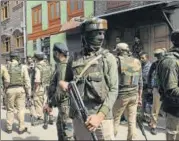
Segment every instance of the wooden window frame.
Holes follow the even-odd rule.
[[[68,20],[69,20],[74,17],[82,16],[83,18],[84,14],[84,0],[71,0],[75,2],[74,5],[74,11],[71,11],[71,9],[70,0],[67,0],[67,8]],[[82,7],[79,11],[78,6],[78,1],[81,1],[82,3]]]
[[[10,41],[10,37],[7,37],[3,42],[3,52],[6,53],[10,52],[10,43],[11,45]],[[6,43],[8,43],[8,46],[6,46]]]
[[[10,10],[9,5],[9,1],[7,1],[6,4],[5,4],[1,2],[1,21],[4,21],[9,18],[10,14],[9,16],[9,8]],[[5,17],[5,7],[7,7],[7,17]]]
[[[15,37],[15,40],[16,40],[16,48],[20,48],[23,47],[23,36],[22,35],[19,35],[19,36]],[[18,43],[18,40],[19,40],[19,43]],[[19,45],[18,45],[19,44]]]
[[[61,16],[60,18],[61,12],[60,5],[60,1],[49,1],[48,4],[48,19],[49,27],[56,26],[60,26],[61,22]],[[53,5],[54,6],[53,13],[54,11],[53,15],[54,13],[54,18],[52,18],[51,13],[51,9],[52,11],[51,6]],[[57,8],[56,10],[57,6],[57,3],[59,3],[59,16],[57,16]]]
[[[32,9],[32,28],[33,32],[41,31],[42,30],[42,5],[41,4],[33,8]],[[34,14],[38,13],[37,16],[37,23],[35,23],[35,19],[34,19],[36,15]],[[41,20],[39,20],[40,18]]]

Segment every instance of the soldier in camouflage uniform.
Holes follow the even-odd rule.
[[[58,140],[74,140],[73,124],[72,120],[69,116],[70,109],[69,104],[69,98],[67,92],[64,91],[57,85],[56,92],[56,96],[57,106],[59,111],[58,113],[57,124]],[[61,80],[69,81],[67,79],[67,65],[69,61],[69,55],[68,49],[66,45],[61,43],[55,43],[54,46],[53,50],[54,54],[54,60],[58,63],[57,68],[57,74],[58,80],[57,78],[57,83]]]
[[[8,69],[8,74],[9,74],[6,79],[7,81],[6,89],[7,89],[6,93],[7,97],[7,133],[12,133],[12,126],[14,118],[14,105],[16,105],[17,112],[19,123],[19,134],[22,134],[27,131],[27,129],[24,124],[24,117],[25,99],[25,92],[26,90],[26,96],[29,97],[30,97],[31,91],[30,79],[28,73],[27,67],[26,67],[18,62],[18,53],[14,53],[16,52],[10,54],[11,59],[12,63],[10,65]],[[25,90],[24,89],[25,86]]]
[[[34,58],[35,58],[37,63],[35,65],[35,70],[33,91],[33,99],[35,111],[36,112],[31,114],[35,117],[35,120],[38,120],[39,123],[43,123],[44,114],[43,113],[44,100],[46,91],[46,87],[49,86],[50,79],[51,75],[52,74],[50,65],[46,65],[48,64],[44,61],[44,53],[42,52],[37,52],[34,54]]]
[[[136,135],[136,118],[138,102],[141,104],[142,96],[143,81],[142,80],[142,73],[141,64],[139,60],[131,56],[130,55],[129,46],[125,43],[120,43],[116,45],[116,50],[118,53],[117,59],[118,63],[119,81],[119,86],[118,97],[115,103],[113,108],[114,122],[114,127],[115,135],[117,135],[117,133],[121,117],[122,113],[123,115],[124,110],[127,110],[128,122],[128,135],[127,140],[131,140],[135,139]]]
[[[170,49],[159,63],[158,66],[157,71],[157,75],[159,82],[159,89],[161,96],[163,106],[163,110],[167,113],[166,122],[166,129],[167,133],[166,134],[167,140],[179,140],[179,76],[178,78],[179,74],[179,30],[176,30],[172,32],[171,36],[171,40],[174,46]]]
[[[157,82],[156,74],[156,70],[158,63],[162,58],[165,54],[165,49],[156,49],[154,52],[154,57],[155,57],[158,59],[154,62],[153,62],[150,68],[148,75],[148,92],[153,94],[153,102],[151,116],[151,120],[149,124],[149,125],[151,128],[151,133],[154,135],[158,134],[157,133],[156,129],[158,117],[161,105],[160,96],[160,95]]]
[[[97,18],[93,18],[85,21],[81,25],[83,49],[81,52],[75,54],[73,58],[71,75],[73,75],[73,81],[78,79],[77,86],[82,96],[83,101],[89,113],[89,116],[86,122],[86,126],[88,130],[82,126],[79,125],[80,123],[77,116],[74,119],[74,129],[76,139],[79,140],[88,139],[86,134],[90,131],[96,131],[96,134],[99,140],[101,139],[108,140],[113,140],[114,138],[112,108],[115,101],[116,101],[118,89],[118,74],[116,73],[117,69],[117,63],[115,58],[109,51],[102,48],[103,44],[105,31],[107,30],[107,21],[103,19]],[[68,90],[68,82],[60,81],[60,86],[64,90]],[[89,62],[93,62],[91,64],[85,72],[84,75],[81,74],[82,72],[89,63]],[[102,135],[101,133],[97,131],[101,131]]]

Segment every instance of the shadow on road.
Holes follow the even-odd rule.
[[[39,140],[39,137],[35,136],[30,136],[25,138],[17,137],[13,137],[12,140]]]
[[[6,132],[6,119],[1,119],[1,130],[5,132]],[[12,130],[16,132],[18,132],[18,124],[17,123],[13,123],[13,125]]]

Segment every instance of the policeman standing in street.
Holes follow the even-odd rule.
[[[127,43],[118,43],[115,50],[118,54],[117,59],[118,63],[119,81],[119,86],[118,97],[115,103],[113,108],[114,122],[114,126],[115,136],[117,135],[118,131],[118,129],[121,117],[124,111],[127,110],[128,124],[128,135],[127,140],[134,140],[136,137],[136,118],[138,102],[141,104],[142,96],[143,81],[142,80],[142,71],[141,64],[139,60],[131,56],[130,55],[130,51]]]
[[[28,73],[27,67],[18,63],[19,59],[19,57],[18,53],[15,52],[10,54],[11,62],[11,63],[8,70],[8,74],[10,74],[6,77],[4,78],[8,80],[7,81],[6,89],[7,89],[6,93],[7,97],[7,113],[6,117],[7,123],[7,133],[12,133],[12,126],[14,118],[14,105],[16,105],[17,113],[19,124],[19,134],[24,134],[22,133],[27,132],[27,129],[24,124],[24,118],[25,100],[25,96],[27,96],[28,97],[30,97],[31,91],[30,79]],[[26,95],[25,94],[25,92],[26,90]],[[25,89],[24,91],[24,87]]]
[[[36,60],[35,70],[33,91],[33,99],[34,103],[35,113],[33,113],[33,115],[39,124],[43,123],[44,114],[43,113],[44,100],[46,91],[46,86],[49,86],[49,83],[52,72],[51,71],[50,65],[46,65],[48,64],[44,61],[44,53],[42,52],[36,52],[34,55],[34,57]]]
[[[158,134],[157,133],[156,129],[158,117],[161,105],[160,96],[160,95],[157,82],[158,82],[156,76],[156,69],[158,65],[158,63],[162,58],[165,55],[166,49],[164,48],[160,49],[156,49],[154,52],[154,57],[155,57],[158,59],[154,62],[153,62],[150,68],[148,75],[148,91],[149,93],[153,93],[153,103],[152,107],[151,120],[149,124],[149,125],[151,129],[151,133],[154,135]]]
[[[112,108],[116,100],[118,91],[118,74],[113,72],[117,72],[117,64],[116,59],[109,51],[102,48],[104,40],[105,34],[106,29],[107,31],[107,21],[103,19],[97,18],[93,18],[84,21],[81,26],[82,32],[82,38],[83,50],[79,53],[75,53],[72,64],[73,77],[74,79],[78,78],[77,86],[82,96],[84,104],[87,109],[89,113],[89,116],[86,122],[86,126],[88,129],[88,131],[96,131],[96,134],[99,140],[101,139],[108,140],[113,140],[114,138]],[[76,140],[87,139],[87,137],[84,132],[87,130],[83,126],[79,128],[78,121],[74,119],[74,129]],[[68,82],[60,81],[60,86],[64,90],[68,90]],[[85,72],[86,73],[81,74],[88,65],[89,65]],[[98,132],[100,127],[102,135]],[[89,64],[91,61],[91,65]]]
[[[163,106],[163,110],[165,111],[167,115],[166,120],[166,128],[167,132],[166,134],[167,140],[179,140],[179,76],[178,78],[179,74],[179,30],[176,30],[172,32],[171,37],[171,42],[173,43],[173,47],[170,49],[169,50],[160,62],[159,62],[157,70],[157,75],[159,83],[160,92]]]
[[[67,70],[68,69],[67,66],[69,62],[69,53],[68,48],[65,44],[61,43],[55,43],[53,49],[54,59],[58,64],[57,63],[56,73],[57,80],[56,85],[56,94],[55,92],[56,105],[58,108],[57,128],[58,138],[59,141],[62,140],[74,140],[73,124],[72,120],[69,116],[70,109],[69,102],[69,97],[67,93],[68,92],[63,91],[62,88],[60,88],[58,84],[60,80],[63,80],[68,81],[67,78],[68,77]]]
[[[6,66],[1,64],[1,75],[0,82],[1,80],[0,87],[1,94],[3,101],[3,105],[6,110],[6,104],[7,104],[6,100],[5,87],[6,83],[7,85],[8,71],[6,67]]]

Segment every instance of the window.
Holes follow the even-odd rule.
[[[48,4],[48,12],[49,26],[57,25],[58,24],[59,26],[60,22],[60,2],[58,1],[49,1]]]
[[[23,36],[17,36],[16,39],[16,46],[17,48],[22,47],[23,47]]]
[[[5,52],[9,52],[10,50],[10,38],[8,36],[3,42],[4,53]]]
[[[38,6],[32,9],[32,21],[33,31],[38,31],[42,29],[42,16],[41,5]]]
[[[5,2],[1,2],[1,17],[2,19],[1,20],[3,21],[7,19],[8,17],[9,19],[9,1]]]
[[[67,4],[68,14],[68,20],[69,20],[74,17],[81,16],[85,15],[84,14],[84,0],[67,0]]]

